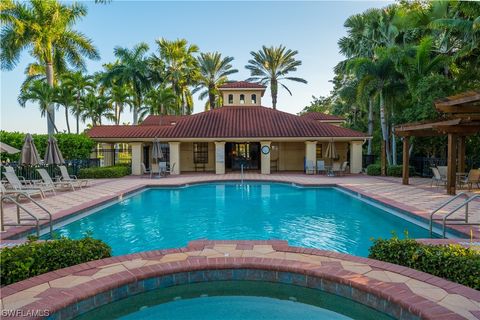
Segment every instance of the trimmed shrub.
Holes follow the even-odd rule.
[[[54,135],[58,142],[58,144],[63,156],[65,160],[82,159],[89,159],[91,150],[95,147],[95,142],[84,134],[74,134],[61,133]],[[0,133],[0,141],[10,145],[18,149],[21,149],[23,145],[23,141],[26,134],[18,132],[9,132],[1,130]],[[34,141],[34,143],[41,157],[45,154],[45,150],[47,146],[48,136],[47,134],[32,134]],[[20,154],[8,155],[10,154],[1,154],[1,159],[3,160],[7,158],[11,161],[18,161]]]
[[[403,172],[403,166],[401,165],[397,165],[393,166],[393,165],[387,167],[387,174],[388,176],[401,177]],[[415,171],[414,167],[413,166],[409,166],[409,175],[412,176],[414,175]]]
[[[118,178],[123,177],[130,174],[130,167],[123,165],[118,165],[116,166],[102,167],[84,168],[80,169],[78,175],[79,178],[102,179],[100,178]]]
[[[381,166],[378,164],[372,164],[368,166],[367,167],[367,175],[374,176],[382,175],[381,174]]]
[[[480,252],[469,248],[465,248],[459,245],[427,245],[419,243],[412,239],[401,239],[394,237],[391,239],[375,239],[373,244],[369,250],[369,258],[397,264],[411,268],[459,283],[480,291]]]
[[[111,256],[111,248],[105,243],[99,240],[86,236],[84,239],[75,240],[64,238],[42,242],[28,241],[27,243],[9,248],[3,248],[0,252],[0,284],[3,286],[45,273],[59,269],[90,261],[100,259],[106,258]]]

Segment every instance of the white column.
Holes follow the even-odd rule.
[[[131,163],[132,169],[132,175],[141,175],[143,174],[141,164],[143,160],[142,158],[143,154],[143,144],[140,142],[134,142],[130,144],[132,149],[132,156]]]
[[[362,149],[363,141],[351,141],[350,144],[350,173],[360,173],[362,170]]]
[[[215,144],[215,170],[216,174],[225,174],[225,142],[223,141],[216,141]]]
[[[312,161],[313,165],[316,166],[316,149],[317,141],[305,141],[305,157],[306,161]]]
[[[170,163],[170,170],[171,170],[170,174],[175,175],[176,175],[180,174],[181,170],[180,165],[180,142],[169,142]]]
[[[271,141],[260,141],[261,155],[261,174],[270,174],[270,168],[271,152],[270,147],[271,149]],[[266,155],[263,151],[268,148],[265,147],[268,147],[269,151]]]

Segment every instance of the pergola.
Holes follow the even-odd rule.
[[[447,175],[447,193],[453,196],[456,192],[456,172],[465,172],[465,137],[480,132],[480,90],[475,90],[462,93],[435,101],[435,108],[444,115],[443,118],[434,121],[403,124],[395,127],[395,131],[396,135],[403,137],[403,165],[402,180],[403,184],[409,184],[409,149],[410,137],[414,136],[418,137],[429,136],[448,136]]]

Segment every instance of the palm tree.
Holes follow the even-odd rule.
[[[115,120],[110,104],[108,102],[108,98],[102,95],[98,96],[93,93],[89,93],[82,98],[82,110],[81,117],[84,123],[89,118],[92,122],[92,126],[102,125],[102,118],[105,118],[109,120]]]
[[[298,53],[298,51],[289,49],[282,45],[278,47],[269,47],[263,46],[262,49],[257,52],[250,52],[253,57],[245,67],[250,70],[251,76],[247,81],[252,81],[257,82],[263,85],[270,85],[272,100],[272,106],[275,110],[277,103],[278,87],[279,83],[290,95],[292,95],[291,91],[280,81],[287,80],[303,83],[307,83],[306,79],[295,77],[290,77],[286,74],[296,71],[298,66],[302,64],[301,60],[296,60],[295,57]]]
[[[232,57],[226,57],[222,58],[221,54],[217,52],[212,53],[201,53],[197,59],[199,67],[198,85],[193,92],[194,93],[203,88],[207,89],[201,93],[199,97],[202,100],[208,96],[209,109],[212,110],[216,107],[216,103],[220,95],[219,94],[218,87],[227,82],[229,74],[230,75],[239,71],[231,66],[231,62],[235,59]]]
[[[1,13],[0,20],[3,24],[1,34],[1,49],[0,57],[2,69],[11,70],[17,65],[21,54],[25,49],[30,49],[31,54],[37,59],[38,64],[44,66],[47,83],[50,87],[54,87],[56,69],[54,64],[60,57],[64,59],[75,68],[85,68],[84,56],[93,59],[100,58],[90,39],[81,33],[73,29],[73,24],[87,13],[86,7],[78,3],[74,3],[67,5],[54,0],[30,0],[28,4],[11,0],[2,0],[0,9]],[[53,105],[49,105],[46,110],[47,114],[48,133],[53,134],[55,123],[55,117]]]
[[[50,106],[55,102],[55,90],[46,83],[42,81],[37,81],[30,82],[30,85],[22,90],[18,98],[18,101],[21,106],[24,107],[28,101],[38,103],[40,107],[41,115],[43,117],[45,116],[50,117],[51,115],[48,111]],[[58,133],[58,130],[53,121],[51,121],[55,132]]]
[[[192,94],[189,88],[190,86],[195,85],[198,78],[198,63],[194,56],[200,49],[195,45],[188,45],[187,39],[179,39],[172,41],[167,40],[162,38],[162,39],[156,41],[158,46],[159,56],[153,55],[152,60],[156,61],[161,60],[163,64],[165,75],[165,81],[169,82],[177,97],[179,97],[179,107],[181,107],[183,114],[190,114],[193,110],[193,103]]]
[[[139,111],[141,120],[148,114],[155,115],[160,115],[179,114],[178,103],[177,97],[171,88],[165,88],[161,86],[155,89],[151,89],[146,95],[145,100],[145,106]]]
[[[76,72],[70,72],[63,74],[61,78],[62,82],[62,86],[65,86],[71,90],[75,97],[75,107],[72,111],[75,117],[76,121],[76,133],[79,134],[79,127],[81,112],[81,100],[85,93],[94,90],[95,84],[92,76],[88,75],[84,75],[80,70]]]
[[[55,88],[55,92],[54,101],[55,102],[63,106],[65,111],[65,116],[67,128],[68,133],[71,133],[69,121],[69,108],[74,105],[75,101],[75,95],[71,88],[67,86],[63,85],[60,86]]]
[[[118,61],[109,67],[104,79],[104,83],[131,86],[134,94],[133,105],[133,123],[138,124],[138,110],[142,107],[144,93],[152,86],[149,77],[150,73],[148,60],[145,56],[149,49],[148,45],[145,43],[140,43],[131,49],[119,47],[114,48],[114,53]]]
[[[109,101],[113,106],[115,118],[115,124],[119,126],[120,122],[121,114],[123,113],[125,105],[132,106],[134,101],[130,98],[132,94],[131,90],[128,86],[124,85],[120,85],[114,84],[110,89]]]

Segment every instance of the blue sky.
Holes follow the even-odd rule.
[[[98,61],[87,61],[88,73],[101,70],[102,64],[114,61],[113,50],[114,46],[131,47],[140,42],[146,42],[150,47],[151,52],[156,51],[155,40],[162,37],[169,39],[184,38],[200,47],[200,51],[218,51],[225,55],[234,56],[233,66],[240,71],[230,77],[234,80],[244,80],[250,75],[244,67],[250,58],[250,51],[260,49],[262,45],[283,45],[299,51],[298,58],[303,62],[295,76],[301,77],[307,80],[309,84],[284,83],[292,90],[292,97],[283,89],[279,94],[277,109],[295,114],[311,101],[311,96],[327,95],[332,88],[333,67],[343,58],[338,52],[337,40],[346,33],[342,23],[351,15],[373,7],[382,7],[389,4],[385,1],[369,2],[365,1],[277,2],[270,1],[260,2],[200,2],[124,1],[114,0],[106,5],[85,2],[88,8],[88,15],[76,25],[76,29],[82,32],[93,40],[102,58]],[[37,105],[29,102],[25,108],[19,106],[17,99],[20,86],[25,78],[24,72],[26,65],[33,60],[25,51],[18,66],[13,71],[1,71],[1,118],[0,125],[3,130],[39,133],[46,133],[46,118],[41,118]],[[58,128],[62,130],[66,129],[63,110],[59,110],[56,114]],[[205,101],[195,100],[194,113],[203,111]],[[271,99],[267,91],[262,101],[263,106],[271,107]],[[131,121],[132,117],[128,111],[123,117],[122,121]],[[71,126],[75,120],[71,116]]]

